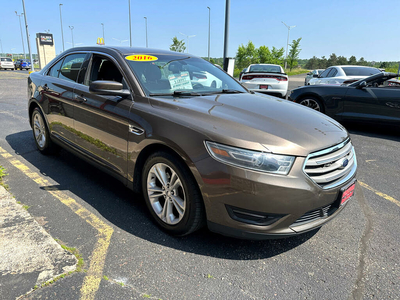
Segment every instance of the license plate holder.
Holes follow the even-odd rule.
[[[260,85],[259,88],[262,89],[268,89],[268,85]]]
[[[349,199],[353,196],[355,191],[355,187],[356,181],[354,181],[352,182],[343,188],[341,189],[340,200],[340,205],[343,205],[348,202]]]

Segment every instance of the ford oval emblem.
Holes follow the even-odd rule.
[[[342,167],[343,165],[343,169],[344,168],[348,165],[349,161],[350,160],[346,159],[343,161]]]

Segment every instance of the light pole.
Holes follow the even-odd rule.
[[[32,54],[30,46],[29,35],[28,25],[27,21],[27,17],[26,13],[24,0],[22,0],[24,15],[25,24],[26,30],[27,40],[29,55],[31,63],[31,70],[33,73],[34,69],[34,66]]]
[[[228,65],[227,61],[228,53],[229,33],[229,29],[230,11],[230,0],[226,0],[225,15],[225,26],[224,43],[224,47],[223,64],[223,68],[226,72],[228,69]]]
[[[62,44],[63,50],[64,52],[64,41],[63,32],[62,17],[61,6],[64,4],[59,4],[60,16],[61,32],[62,40]]]
[[[20,17],[19,18],[20,29],[21,33],[22,47],[23,47],[24,59],[26,59],[26,57],[24,45],[23,34],[21,22],[21,18],[20,20],[21,15],[23,15],[23,14],[22,12],[19,16],[17,13],[17,11],[15,11],[16,16]]]
[[[103,32],[103,42],[105,46],[104,30],[104,23],[101,23]]]
[[[12,55],[12,61],[13,59],[13,50],[17,49],[15,48],[11,48],[10,51]]]
[[[69,26],[69,27],[71,31],[72,43],[72,47],[74,47],[74,45],[73,32],[74,26]]]
[[[209,11],[209,25],[208,40],[208,61],[210,61],[210,11],[211,11],[210,7],[207,7]]]
[[[130,47],[132,47],[132,42],[131,27],[131,0],[128,0],[129,6],[129,29],[130,43]]]
[[[128,40],[121,40],[114,38],[111,39],[118,41],[118,43],[119,41],[121,46],[122,44],[122,43],[130,41]]]
[[[189,38],[197,36],[195,35],[190,35],[190,36],[180,32],[179,33],[187,37],[187,54],[189,51]]]
[[[147,28],[147,17],[144,17],[145,21],[145,25],[146,37],[146,48],[148,48],[148,43]]]
[[[287,45],[286,52],[285,65],[285,69],[287,68],[287,64],[288,50],[289,37],[290,33],[290,29],[296,27],[296,25],[292,26],[289,26],[282,21],[282,22],[288,29]]]

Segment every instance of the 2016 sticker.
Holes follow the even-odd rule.
[[[135,61],[154,61],[158,60],[158,58],[154,56],[142,54],[135,54],[137,55],[133,55],[127,56],[125,58],[126,60]]]

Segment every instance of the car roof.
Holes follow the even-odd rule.
[[[71,48],[67,50],[68,52],[77,51],[95,51],[104,52],[104,50],[109,50],[116,51],[122,54],[122,55],[135,54],[168,54],[185,57],[196,57],[196,56],[185,53],[177,52],[166,50],[150,48],[136,47],[130,47],[108,46],[88,46],[86,47],[79,47]]]

